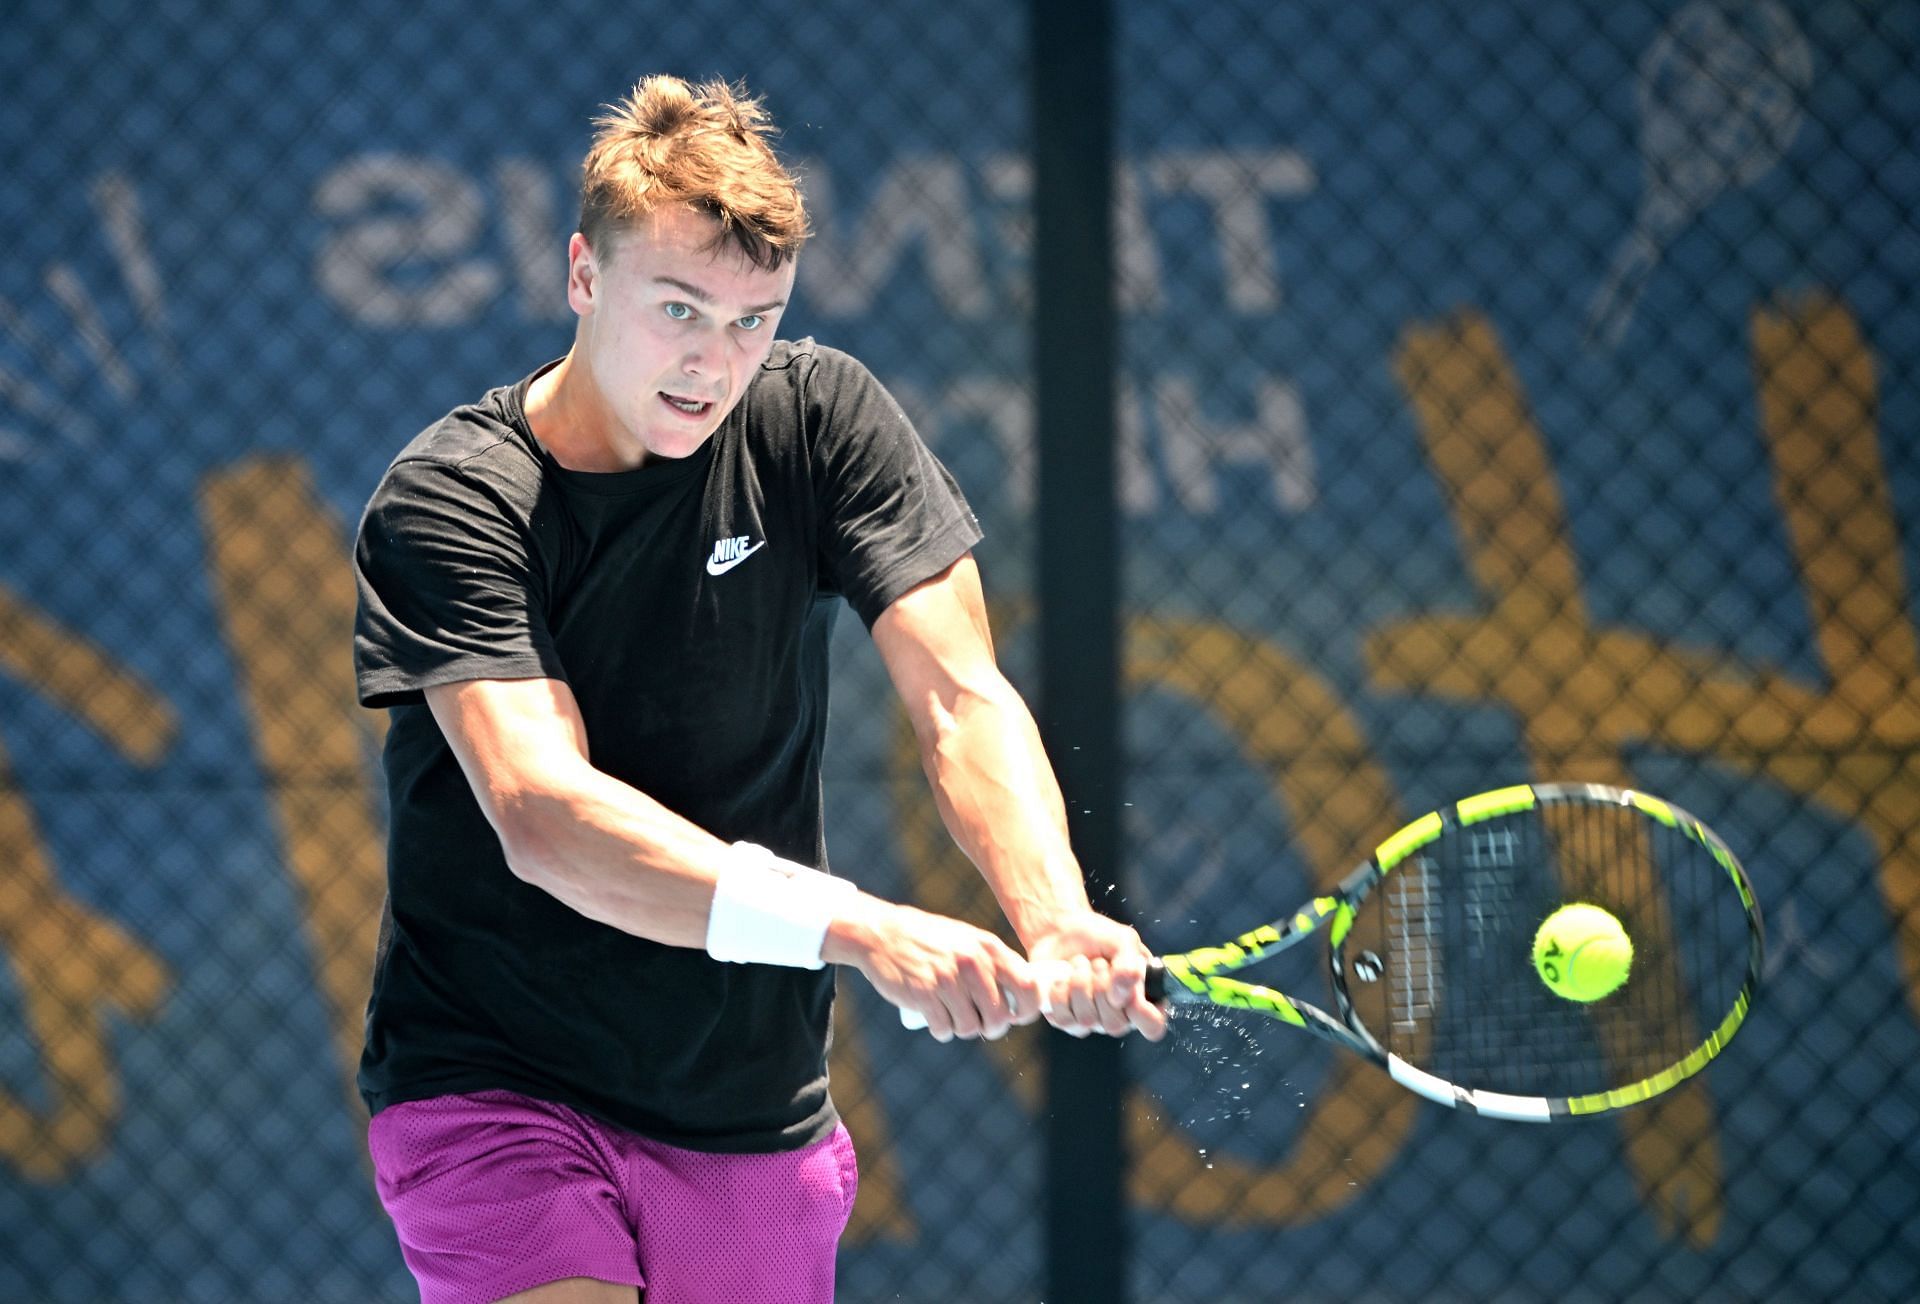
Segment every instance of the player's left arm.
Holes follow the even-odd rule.
[[[1155,1040],[1165,1034],[1165,1016],[1145,997],[1144,978],[1149,952],[1134,929],[1092,910],[1069,841],[1064,803],[1031,713],[996,664],[978,570],[970,554],[892,602],[874,623],[872,635],[914,727],[923,764],[947,829],[984,876],[1032,960],[1065,960],[1069,976],[1058,984],[1049,1021],[1068,1031],[1140,1032]]]

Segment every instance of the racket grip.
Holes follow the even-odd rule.
[[[1167,998],[1167,977],[1165,967],[1158,957],[1149,960],[1144,981],[1144,991],[1149,1002],[1156,1005],[1164,1004]]]
[[[1050,1012],[1050,1004],[1045,994],[1055,982],[1067,976],[1071,966],[1065,961],[1038,962],[1032,966],[1033,975],[1042,989],[1041,1013]],[[900,1008],[900,1022],[905,1029],[916,1031],[924,1029],[927,1025],[925,1017],[917,1010]]]

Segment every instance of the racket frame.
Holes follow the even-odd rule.
[[[1518,784],[1471,796],[1416,819],[1393,833],[1328,893],[1315,897],[1298,909],[1222,944],[1159,957],[1148,968],[1147,995],[1157,1001],[1250,1010],[1270,1016],[1372,1060],[1408,1089],[1447,1107],[1507,1120],[1544,1122],[1609,1113],[1654,1098],[1700,1072],[1736,1034],[1751,1008],[1764,964],[1764,920],[1744,868],[1721,838],[1696,817],[1667,801],[1635,790],[1579,783]],[[1417,1067],[1387,1050],[1361,1020],[1349,992],[1342,946],[1359,907],[1396,869],[1448,830],[1543,806],[1562,803],[1629,806],[1705,847],[1729,877],[1737,891],[1749,924],[1748,971],[1731,1007],[1704,1040],[1680,1060],[1649,1076],[1607,1091],[1574,1096],[1519,1095],[1460,1086]],[[1328,941],[1327,959],[1337,1016],[1271,987],[1226,976],[1324,933]]]

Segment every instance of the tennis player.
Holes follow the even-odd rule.
[[[762,106],[726,86],[650,77],[602,117],[583,170],[582,216],[568,248],[568,300],[579,320],[567,355],[450,413],[406,446],[377,487],[357,535],[356,669],[362,703],[392,709],[385,759],[391,815],[389,891],[360,1074],[379,1189],[426,1302],[486,1300],[827,1301],[857,1179],[853,1150],[827,1089],[832,965],[849,965],[941,1039],[996,1037],[1041,1015],[1068,1032],[1164,1035],[1164,1017],[1142,992],[1147,951],[1134,931],[1091,910],[1067,836],[1062,799],[1027,709],[996,667],[972,548],[981,534],[961,492],[875,378],[851,357],[811,341],[775,339],[808,228],[800,189],[772,151]],[[992,888],[1026,955],[972,925],[887,901],[825,870],[821,780],[830,633],[843,600],[865,621],[913,724],[942,817]],[[1028,964],[1065,961],[1046,991]]]

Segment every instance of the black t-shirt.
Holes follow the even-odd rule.
[[[700,950],[659,945],[589,919],[510,873],[501,847],[422,696],[423,688],[467,679],[549,677],[567,681],[582,708],[592,763],[723,839],[755,841],[790,859],[825,868],[820,771],[827,712],[829,639],[842,597],[871,625],[896,597],[959,559],[981,536],[961,493],[872,374],[847,355],[805,341],[779,344],[718,432],[694,455],[614,474],[563,469],[533,439],[522,407],[532,377],[456,410],[416,438],[389,468],[364,514],[354,555],[360,595],[354,649],[361,702],[393,708],[384,757],[390,806],[389,893],[358,1081],[370,1108],[454,1092],[504,1088],[571,1105],[641,1134],[695,1149],[752,1152],[796,1148],[822,1137],[837,1120],[825,1083],[832,972],[715,962]]]

